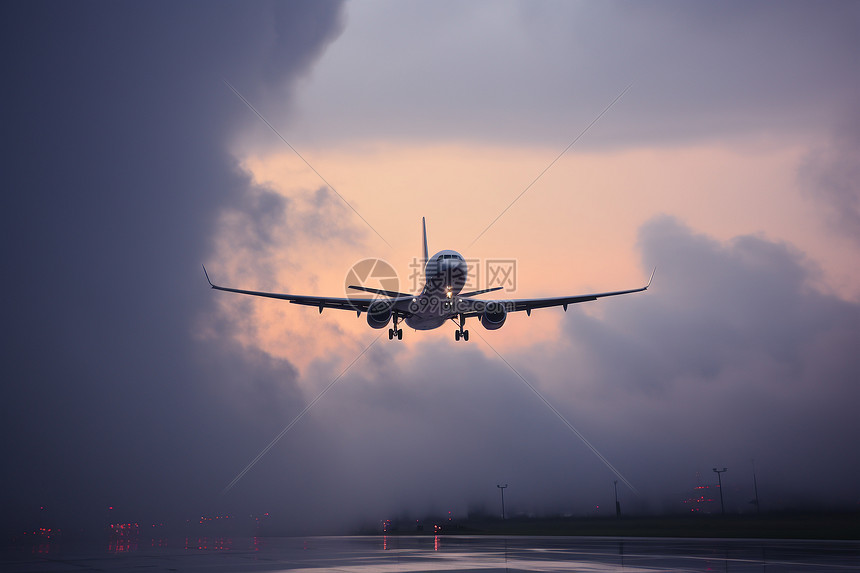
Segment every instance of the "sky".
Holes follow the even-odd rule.
[[[511,514],[612,514],[615,479],[625,512],[676,512],[693,486],[715,482],[712,467],[722,467],[728,512],[750,512],[754,467],[762,509],[805,507],[856,510],[860,389],[860,172],[860,82],[856,73],[860,8],[853,2],[618,3],[614,2],[178,2],[15,2],[3,4],[3,247],[4,274],[1,529],[10,534],[45,523],[95,529],[108,521],[180,521],[200,515],[270,513],[282,533],[336,532],[398,516],[498,511],[498,484],[508,483],[505,504]],[[454,342],[452,325],[390,341],[353,314],[211,291],[199,265],[219,284],[258,290],[343,297],[349,269],[364,258],[382,258],[396,270],[401,290],[417,289],[422,217],[426,217],[430,250],[455,249],[471,262],[475,288],[495,286],[487,266],[502,260],[516,271],[506,297],[558,296],[640,287],[658,269],[648,292],[508,318],[503,328],[488,332],[474,320],[470,342]]]

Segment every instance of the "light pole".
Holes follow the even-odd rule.
[[[758,497],[757,484],[755,466],[755,462],[753,458],[752,463],[753,467],[754,489],[755,497],[754,502],[756,506],[757,515],[760,515],[759,496]]]
[[[617,489],[617,480],[614,480],[615,498],[616,517],[620,519],[621,513],[620,504],[618,500]]]
[[[508,484],[505,484],[504,486],[497,484],[497,488],[499,488],[501,493],[502,518],[504,520],[505,520],[505,516],[504,495],[504,489],[508,487]]]
[[[723,492],[721,484],[721,473],[727,472],[727,468],[724,467],[721,471],[714,467],[713,470],[718,476],[718,481],[720,493],[721,507],[721,512],[723,516],[725,512],[724,509]]]

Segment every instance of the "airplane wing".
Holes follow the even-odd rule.
[[[351,285],[346,288],[367,292],[392,298],[412,298],[413,295],[406,293],[402,293],[395,291],[384,290],[361,286],[353,286]]]
[[[461,298],[467,298],[491,292],[500,290],[505,287],[500,286],[481,290],[464,293],[460,293],[458,296]]]
[[[212,283],[204,266],[203,270],[207,280],[213,289],[241,294],[285,300],[291,303],[315,307],[319,308],[320,314],[324,308],[329,308],[359,312],[366,312],[368,308],[374,301],[374,299],[362,298],[342,298],[309,296],[274,293],[237,289],[219,286]],[[396,299],[391,302],[396,302]]]
[[[656,269],[655,267],[647,284],[643,287],[632,289],[599,293],[571,296],[528,299],[518,299],[487,301],[479,300],[458,300],[459,308],[467,308],[466,316],[477,316],[491,303],[503,304],[507,312],[525,311],[528,315],[532,309],[562,306],[566,312],[568,305],[591,301],[606,297],[628,294],[645,291],[650,287]]]

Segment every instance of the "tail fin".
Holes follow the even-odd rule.
[[[427,242],[426,225],[425,219],[426,218],[422,217],[423,244],[423,257],[424,265],[426,265],[429,260],[428,246]]]

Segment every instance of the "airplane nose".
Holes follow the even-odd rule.
[[[428,285],[431,285],[432,290],[444,291],[447,286],[452,292],[459,292],[466,282],[467,266],[464,260],[458,255],[454,255],[443,252],[436,256],[428,263],[426,272],[428,280]]]
[[[443,262],[442,270],[444,274],[447,284],[451,285],[465,282],[466,271],[464,262],[456,260],[449,260]]]

